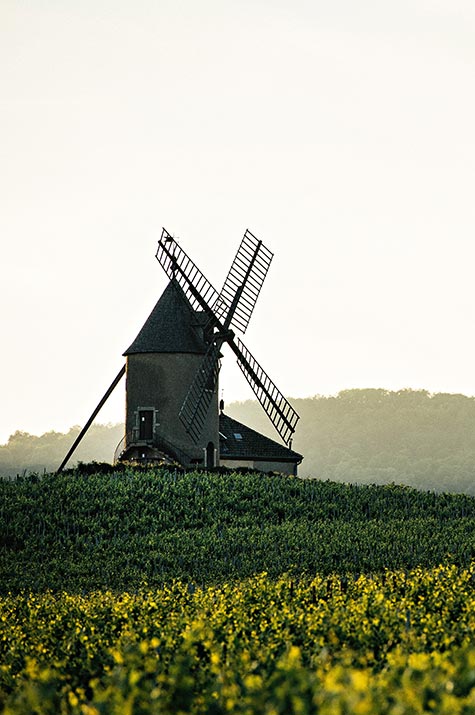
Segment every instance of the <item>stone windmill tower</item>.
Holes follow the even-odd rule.
[[[126,431],[124,448],[120,455],[122,459],[152,459],[162,452],[187,465],[198,464],[214,467],[217,462],[216,451],[219,443],[218,416],[218,385],[213,385],[210,405],[203,423],[199,440],[195,441],[187,431],[179,415],[189,389],[207,351],[207,341],[205,337],[205,317],[192,309],[177,281],[172,279],[134,341],[124,354],[126,358]]]
[[[170,459],[188,467],[198,466],[213,467],[222,464],[295,472],[302,456],[291,450],[292,437],[299,416],[234,331],[245,332],[270,265],[273,255],[250,231],[246,231],[220,293],[218,293],[172,236],[163,228],[156,255],[170,282],[135,339],[125,352],[126,362],[66,456],[58,471],[64,467],[98,412],[122,377],[126,373],[126,426],[124,438],[116,451],[116,459],[140,461]],[[228,345],[236,357],[239,367],[286,446],[277,443],[228,417],[218,410],[218,379],[224,343]]]

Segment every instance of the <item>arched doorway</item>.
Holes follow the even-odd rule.
[[[206,467],[214,467],[215,465],[215,448],[213,442],[209,441],[207,446],[206,449]]]

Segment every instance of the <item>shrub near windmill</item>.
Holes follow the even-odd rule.
[[[163,228],[156,255],[170,281],[136,338],[124,354],[126,362],[101,401],[58,470],[63,468],[100,409],[122,377],[126,373],[126,425],[124,438],[116,451],[116,457],[121,460],[147,461],[167,458],[178,462],[185,467],[204,466],[252,467],[266,471],[273,470],[296,474],[302,456],[291,449],[292,437],[299,417],[290,404],[235,333],[234,329],[245,333],[273,255],[250,231],[246,230],[220,294],[212,285],[171,235]],[[226,342],[236,356],[238,364],[260,403],[286,446],[269,439],[224,414],[222,404],[218,410],[218,379],[222,354],[221,349]]]

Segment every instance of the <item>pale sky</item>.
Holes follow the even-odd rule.
[[[167,283],[154,256],[162,225],[172,233],[219,291],[245,228],[249,228],[275,255],[244,342],[286,396],[305,397],[358,387],[415,388],[475,395],[474,285],[475,173],[475,5],[470,0],[252,0],[79,0],[0,0],[0,201],[2,354],[0,377],[0,443],[17,429],[38,433],[84,423],[123,363],[123,356]],[[226,402],[254,397],[228,351],[220,374]],[[123,420],[124,384],[98,418],[102,422]]]

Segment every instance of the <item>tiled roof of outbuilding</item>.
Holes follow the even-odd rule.
[[[245,459],[295,462],[299,463],[303,459],[302,455],[280,444],[222,413],[219,417],[220,445],[220,454],[222,459]]]
[[[194,311],[185,296],[177,281],[171,280],[147,319],[137,336],[124,355],[130,355],[136,353],[191,353],[202,354],[206,353],[207,347],[201,334],[200,323],[200,314]]]

